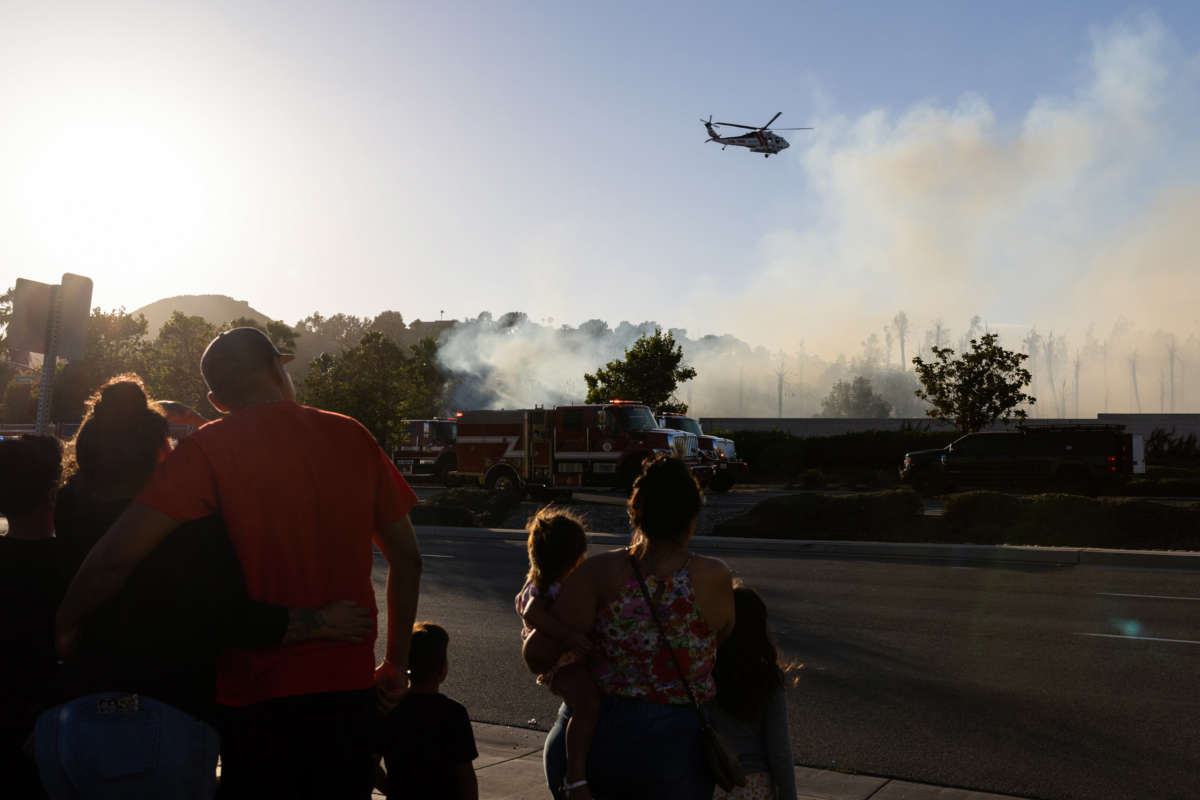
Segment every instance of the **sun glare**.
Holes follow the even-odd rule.
[[[165,267],[164,260],[195,242],[208,200],[203,172],[191,158],[184,137],[141,119],[61,125],[54,136],[46,139],[26,163],[29,190],[26,194],[31,225],[47,250],[57,254],[75,270],[112,281],[129,277],[128,273]]]

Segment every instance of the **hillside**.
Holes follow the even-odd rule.
[[[190,316],[200,316],[215,325],[221,325],[243,316],[264,323],[270,320],[267,316],[254,309],[245,301],[236,300],[226,295],[183,295],[160,300],[130,312],[135,316],[142,313],[148,322],[147,334],[152,338],[156,337],[161,326],[169,319],[173,312],[178,311]]]

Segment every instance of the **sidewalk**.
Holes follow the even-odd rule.
[[[547,800],[551,797],[546,786],[541,757],[545,733],[541,731],[476,722],[473,726],[479,757],[475,763],[479,783],[481,800]],[[795,767],[799,800],[1021,800],[1010,796],[927,785],[885,778]]]

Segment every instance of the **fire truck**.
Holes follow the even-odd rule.
[[[403,420],[401,424],[402,435],[400,444],[393,449],[392,458],[399,471],[406,476],[431,476],[448,486],[453,484],[452,472],[456,468],[455,447],[457,420],[448,417],[422,420]]]
[[[715,470],[708,487],[716,492],[726,492],[745,475],[748,465],[737,458],[735,444],[731,439],[703,433],[698,420],[679,413],[660,411],[657,420],[660,427],[689,432],[697,436],[700,458]]]
[[[643,458],[657,452],[672,454],[688,462],[701,478],[711,475],[712,469],[700,461],[697,437],[687,432],[660,428],[651,410],[639,402],[615,400],[606,403],[517,410],[484,410],[463,412],[458,420],[457,469],[453,476],[518,500],[527,490],[592,487],[629,488],[640,471]]]

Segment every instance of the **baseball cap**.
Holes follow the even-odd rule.
[[[201,359],[201,372],[209,388],[216,396],[221,397],[223,393],[243,384],[248,376],[271,365],[272,361],[277,358],[286,363],[295,358],[292,354],[279,352],[267,336],[255,327],[239,327],[221,333],[210,342]]]

